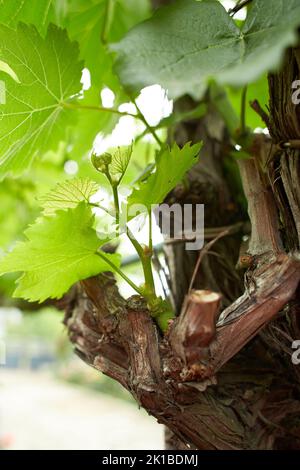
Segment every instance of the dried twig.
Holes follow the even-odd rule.
[[[233,16],[240,10],[245,7],[253,1],[251,0],[240,0],[237,5],[228,11],[229,14]]]
[[[266,112],[261,106],[258,100],[253,100],[255,101],[251,101],[250,104],[251,108],[257,113],[266,125],[268,129],[270,125],[269,115]]]
[[[193,273],[190,283],[188,293],[189,295],[192,289],[196,278],[197,273],[198,273],[201,262],[203,258],[208,252],[213,245],[221,238],[229,234],[229,230],[227,229],[222,232],[215,238],[213,240],[206,244],[202,250],[200,250],[199,254]]]

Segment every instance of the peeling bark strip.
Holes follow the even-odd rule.
[[[228,280],[224,278],[222,288],[208,268],[207,255],[202,260],[206,288],[192,290],[182,303],[182,292],[174,297],[184,305],[163,338],[152,319],[142,298],[135,296],[126,301],[121,297],[111,276],[102,275],[82,282],[66,313],[65,322],[76,351],[85,362],[121,383],[150,414],[170,429],[181,446],[200,449],[300,449],[300,372],[291,362],[289,353],[291,341],[299,331],[300,298],[298,285],[300,280],[299,227],[300,186],[299,181],[299,149],[281,146],[282,142],[299,140],[299,109],[287,101],[289,86],[300,72],[299,50],[289,53],[283,73],[270,77],[271,104],[269,121],[275,152],[270,152],[270,145],[263,136],[259,136],[253,148],[253,159],[241,162],[240,167],[252,228],[251,239],[247,255],[251,260],[245,279],[245,293],[220,313],[221,295],[228,291]],[[217,168],[215,157],[220,155],[220,146],[214,142],[206,127],[209,120],[206,116],[201,123],[206,139],[204,158],[208,168]],[[222,179],[221,172],[216,172],[218,183],[207,170],[207,188],[214,188],[209,204],[215,200],[215,194],[226,193],[226,202],[230,201],[230,195]],[[198,166],[191,177],[193,191],[198,187],[195,182],[203,184],[203,174]],[[189,285],[190,277],[186,276],[185,286]],[[237,282],[233,276],[229,283]],[[176,190],[170,197],[176,197]]]
[[[251,240],[249,246],[249,253],[253,256],[266,254],[268,252],[276,254],[283,250],[279,232],[279,228],[278,215],[272,191],[262,179],[258,161],[253,157],[252,159],[240,161],[239,166],[245,194],[248,202],[248,211],[251,222],[252,229]],[[259,148],[255,150],[260,153],[263,151],[260,147],[264,147],[264,141],[257,142]]]
[[[210,366],[215,373],[221,367],[258,333],[263,326],[275,317],[278,312],[292,299],[299,283],[300,279],[300,260],[296,259],[283,254],[276,258],[274,262],[263,267],[258,268],[259,272],[254,278],[257,285],[250,295],[246,293],[222,313],[222,317],[224,326],[219,326],[216,341],[210,346],[210,355],[211,357]]]

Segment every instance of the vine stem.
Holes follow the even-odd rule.
[[[148,212],[149,222],[149,231],[148,238],[149,236],[148,243],[149,249],[152,254],[153,248],[152,231],[152,212],[150,208]]]
[[[143,269],[145,279],[145,283],[151,293],[155,293],[154,290],[154,283],[152,271],[150,263],[150,270],[145,256],[144,251],[142,247],[132,233],[128,227],[126,227],[126,234],[133,245],[141,261]],[[113,263],[101,252],[96,252],[96,254],[106,261],[113,269],[116,272],[133,288],[136,292],[145,297],[145,292],[141,289],[127,277],[123,271],[121,270]],[[119,201],[117,187],[112,185],[114,197],[115,213],[116,223],[119,224]],[[96,207],[106,211],[109,215],[113,216],[113,214],[108,211],[103,207],[96,203],[92,203],[91,206]]]
[[[85,105],[81,105],[77,103],[72,103],[62,102],[61,104],[64,108],[73,109],[91,110],[95,111],[104,112],[108,112],[119,115],[120,116],[128,116],[133,117],[140,120],[144,122],[139,115],[132,113],[123,111],[119,111],[118,109],[99,106]]]
[[[241,133],[242,135],[245,134],[246,130],[246,104],[247,92],[248,88],[247,85],[243,87],[241,101]]]
[[[116,224],[119,228],[120,216],[120,210],[118,192],[118,186],[115,184],[111,184],[112,188],[114,201],[115,211]]]
[[[113,212],[109,210],[105,207],[98,203],[94,203],[88,202],[88,204],[89,206],[97,208],[103,210],[104,212],[112,217],[114,217],[114,216]]]
[[[114,108],[109,108],[101,106],[86,105],[82,105],[77,103],[73,103],[61,102],[62,107],[77,110],[75,109],[88,110],[102,112],[109,112],[118,115],[122,117],[129,116],[139,120],[145,125],[148,131],[154,138],[161,148],[163,147],[163,143],[160,139],[156,133],[154,128],[151,126],[149,124],[139,109],[134,99],[134,104],[137,110],[137,114],[132,113],[124,111],[120,111]]]
[[[145,281],[146,290],[151,294],[151,296],[155,295],[155,288],[153,275],[151,263],[151,255],[150,257],[146,255],[143,248],[128,227],[126,227],[126,233],[128,237],[135,249],[141,261],[144,275]],[[145,297],[145,292],[144,295]]]
[[[144,297],[148,297],[150,301],[155,295],[155,287],[152,269],[151,260],[151,253],[150,255],[146,252],[130,230],[126,224],[126,234],[134,247],[141,261],[144,275],[145,282],[146,292],[143,292]],[[113,193],[114,202],[116,219],[116,224],[119,225],[120,213],[120,208],[118,190],[118,185],[115,184],[114,185],[108,173],[108,177],[112,187]]]
[[[109,31],[110,29],[114,14],[115,0],[107,0],[106,5],[104,17],[103,26],[101,33],[101,40],[104,45],[108,44],[107,43]]]
[[[163,147],[163,143],[160,139],[155,131],[155,130],[148,122],[140,110],[139,106],[137,104],[135,99],[132,100],[136,108],[138,114],[137,115],[139,118],[144,124],[148,130],[152,135],[161,148]]]
[[[96,254],[101,258],[118,274],[140,295],[142,296],[145,294],[144,293],[131,279],[127,277],[125,273],[120,269],[111,261],[109,260],[103,252],[99,251],[97,251]]]

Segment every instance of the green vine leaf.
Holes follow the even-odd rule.
[[[132,145],[124,147],[118,147],[114,150],[105,153],[100,155],[92,154],[91,161],[95,169],[99,172],[105,175],[108,179],[111,185],[118,186],[123,178],[125,174],[132,156],[133,149]]]
[[[88,203],[91,196],[95,194],[99,189],[99,184],[87,178],[76,178],[78,179],[68,180],[57,184],[49,193],[39,199],[44,210],[44,215],[54,215],[57,210],[64,210],[74,208],[81,202],[85,202]]]
[[[200,149],[201,149],[202,145],[201,143],[193,145],[191,143],[187,143],[181,150],[176,143],[170,150],[168,147],[159,153],[156,159],[155,171],[151,173],[145,182],[144,181],[140,182],[138,187],[134,190],[128,198],[128,207],[136,204],[145,206],[146,211],[147,210],[151,209],[151,206],[162,202],[167,195],[184,177],[187,171],[197,162]]]
[[[158,9],[150,19],[136,26],[120,42],[112,46],[117,53],[115,68],[124,86],[131,92],[136,93],[143,87],[157,83],[169,91],[170,97],[176,98],[188,92],[197,99],[203,94],[208,80],[213,78],[222,83],[240,86],[254,81],[267,71],[276,69],[279,65],[285,48],[294,44],[297,40],[297,28],[300,24],[300,0],[290,0],[286,2],[279,0],[253,0],[247,19],[240,29],[218,0],[179,0],[167,7]]]
[[[287,1],[279,0],[253,0],[246,20],[242,28],[238,39],[241,49],[240,57],[233,63],[228,65],[226,69],[220,73],[220,82],[237,86],[241,86],[255,81],[265,72],[277,70],[281,63],[285,49],[290,46],[295,45],[298,39],[297,29],[300,25],[300,0],[291,0]]]
[[[0,22],[14,29],[20,21],[26,23],[35,25],[39,32],[42,34],[46,33],[49,23],[55,19],[55,13],[52,0],[2,0],[0,3]]]
[[[16,31],[0,24],[0,44],[1,58],[10,65],[17,75],[21,83],[19,84],[10,78],[6,79],[6,103],[0,106],[1,118],[0,141],[0,178],[9,173],[17,175],[27,169],[36,157],[42,155],[49,150],[55,150],[60,142],[65,139],[68,127],[74,123],[76,113],[63,107],[62,103],[80,91],[81,87],[80,81],[83,64],[78,59],[78,47],[76,43],[71,43],[66,32],[52,25],[49,28],[45,40],[40,36],[34,27],[20,24]]]
[[[131,159],[133,149],[132,144],[131,146],[125,147],[118,147],[112,154],[112,160],[110,166],[109,164],[109,169],[111,176],[120,182],[123,177],[125,174]]]
[[[27,240],[23,242],[18,242],[13,251],[6,255],[0,262],[0,275],[10,272],[24,272],[18,281],[18,285],[14,293],[14,297],[21,297],[31,301],[43,301],[48,298],[60,298],[72,285],[78,281],[112,269],[103,259],[96,254],[97,250],[110,240],[100,240],[93,228],[94,218],[90,208],[84,203],[80,203],[76,208],[65,211],[59,211],[55,217],[44,217],[37,220],[35,224],[28,228],[25,233]],[[120,258],[118,254],[106,254],[106,258],[118,267],[120,263]]]

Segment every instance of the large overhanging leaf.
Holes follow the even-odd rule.
[[[240,58],[230,67],[220,74],[220,81],[235,85],[243,85],[247,83],[255,81],[262,73],[275,70],[280,64],[284,52],[286,48],[296,43],[297,39],[297,29],[300,24],[300,0],[254,0],[241,33],[239,41],[244,45],[244,50]]]
[[[20,24],[16,31],[0,24],[0,58],[12,68],[21,83],[18,83],[5,74],[4,78],[6,87],[6,103],[0,106],[1,117],[0,140],[0,178],[9,173],[18,174],[27,169],[37,155],[43,155],[46,151],[56,149],[59,142],[65,139],[68,126],[73,124],[76,113],[66,108],[61,104],[80,91],[81,87],[80,82],[83,64],[78,59],[78,47],[76,43],[71,43],[68,38],[66,32],[52,25],[49,28],[45,40],[40,36],[34,27]]]
[[[274,69],[279,66],[285,48],[294,44],[297,38],[296,30],[300,23],[300,0],[254,0],[248,16],[241,30],[219,2],[214,0],[180,0],[169,6],[158,10],[151,19],[140,24],[134,28],[118,43],[112,47],[117,52],[116,69],[122,82],[130,92],[136,92],[146,86],[158,83],[169,91],[170,97],[175,98],[188,92],[199,99],[208,81],[211,77],[222,83],[241,85],[254,81],[264,72]]]

